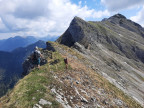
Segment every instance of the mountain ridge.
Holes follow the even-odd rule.
[[[5,51],[10,52],[16,49],[17,48],[21,47],[25,47],[36,42],[40,40],[45,41],[45,42],[49,40],[54,41],[58,38],[56,37],[48,37],[50,36],[45,37],[37,38],[33,36],[21,37],[23,36],[14,36],[16,37],[11,37],[7,39],[0,40],[0,51]]]
[[[5,39],[3,43],[1,44],[0,49],[2,51],[9,51],[9,52],[15,49],[16,48],[21,47],[25,47],[30,44],[31,44],[37,41],[37,39],[31,36],[25,38],[18,36],[16,36],[16,37]]]
[[[133,25],[133,22],[129,23],[128,19],[120,15],[114,16],[124,19],[124,24],[119,24],[119,20],[116,19],[115,23],[113,23],[107,19],[100,22],[92,21],[87,22],[82,19],[78,17],[74,17],[68,28],[60,37],[56,42],[47,42],[47,49],[42,49],[42,53],[43,52],[51,53],[47,55],[47,64],[40,67],[40,69],[35,68],[31,70],[31,72],[17,83],[13,90],[9,92],[6,96],[0,98],[0,103],[2,106],[7,108],[12,107],[23,107],[21,108],[30,107],[57,107],[61,108],[82,107],[110,107],[136,108],[140,108],[144,105],[143,100],[144,77],[144,73],[143,69],[144,65],[143,57],[144,51],[143,44],[144,46],[143,30],[138,29],[137,26],[134,25],[132,29],[128,28],[124,25]],[[64,59],[66,56],[68,59],[68,69],[65,69]],[[56,50],[54,51],[50,51],[51,48]],[[41,104],[42,101],[47,104]]]
[[[144,47],[143,28],[142,30],[138,28],[137,29],[137,24],[134,23],[122,15],[118,14],[111,17],[106,20],[99,22],[87,22],[76,17],[72,22],[69,27],[63,35],[56,41],[62,44],[67,45],[67,46],[76,48],[79,52],[80,50],[93,64],[96,69],[96,67],[100,68],[99,74],[100,74],[104,75],[107,79],[118,87],[125,92],[136,99],[137,100],[142,104],[143,104],[143,89],[144,79],[143,81],[144,75],[143,69],[144,57]],[[123,18],[124,22],[122,25],[118,23]],[[128,28],[127,27],[131,26],[133,24],[132,29]],[[113,19],[114,18],[113,22],[109,21],[109,20]],[[102,68],[104,67],[108,69],[107,70]],[[100,63],[95,63],[95,61],[97,61]],[[79,39],[75,39],[76,36]],[[137,31],[141,30],[139,33]],[[67,39],[70,37],[69,41]],[[69,46],[69,43],[73,43],[71,44]],[[141,25],[140,28],[142,28]],[[121,81],[118,80],[121,79]],[[128,85],[130,86],[125,86]],[[127,87],[126,89],[124,88]],[[138,92],[133,92],[136,91]]]

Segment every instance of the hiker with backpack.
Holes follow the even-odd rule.
[[[40,68],[41,58],[43,57],[37,46],[36,45],[35,50],[33,56],[34,64],[36,64],[38,68]]]

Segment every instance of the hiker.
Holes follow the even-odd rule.
[[[36,45],[35,50],[33,55],[33,59],[38,68],[40,68],[40,64],[42,56],[42,55],[37,46]]]
[[[67,70],[68,66],[68,62],[67,57],[64,58],[65,67]]]

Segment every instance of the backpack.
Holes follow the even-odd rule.
[[[33,58],[36,59],[40,58],[40,52],[36,50],[34,52]]]

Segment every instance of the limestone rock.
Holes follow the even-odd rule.
[[[40,99],[39,104],[44,105],[48,105],[46,104],[51,105],[52,105],[52,103],[46,100],[42,99]]]

